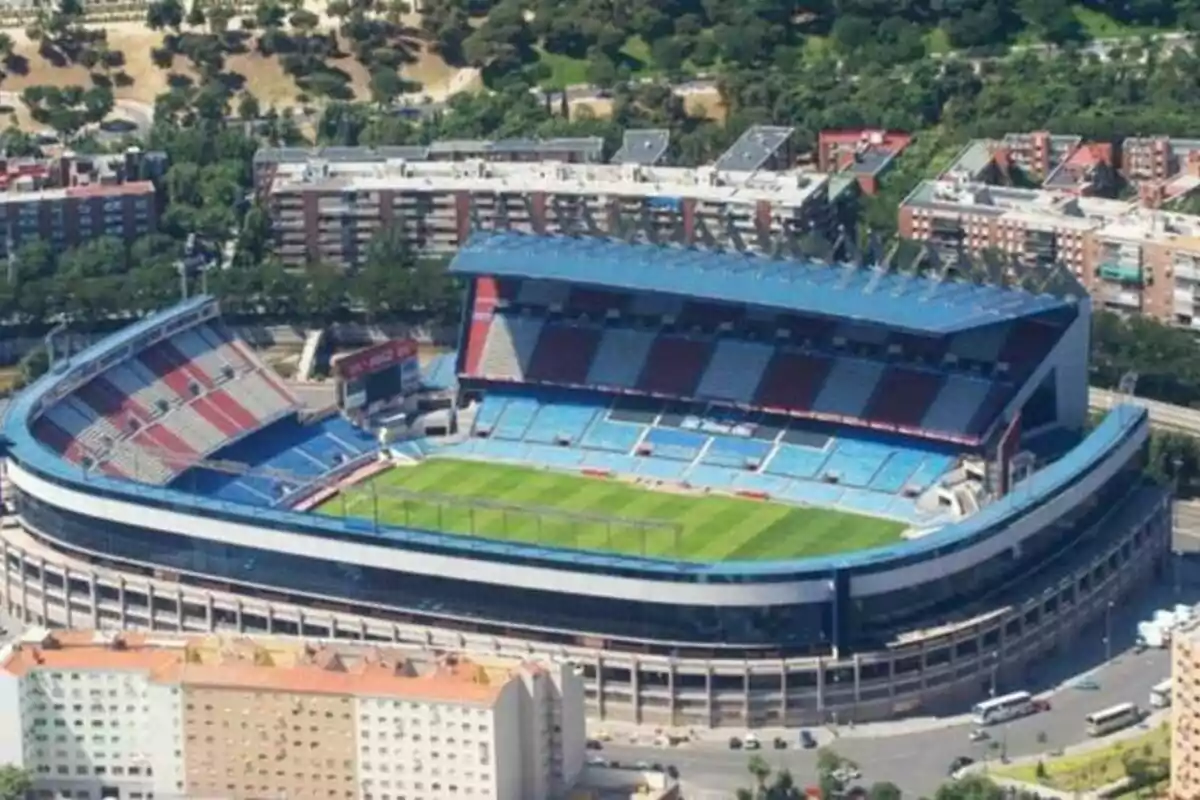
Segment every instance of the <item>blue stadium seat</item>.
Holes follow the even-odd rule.
[[[688,465],[682,462],[654,456],[641,456],[637,458],[639,462],[637,472],[639,476],[662,480],[682,481]]]
[[[689,461],[694,460],[708,442],[709,436],[671,428],[651,428],[641,442],[652,448],[651,453],[656,457]]]
[[[894,494],[900,491],[909,483],[909,479],[914,473],[925,457],[923,453],[911,450],[898,450],[889,457],[883,467],[879,469],[868,488],[880,492]]]
[[[701,487],[710,487],[720,489],[731,490],[738,475],[738,471],[725,467],[701,464],[692,467],[685,476],[686,481],[690,484]]]
[[[954,459],[948,456],[936,455],[931,455],[926,457],[919,467],[909,477],[907,484],[922,489],[931,485],[950,470],[954,463]]]
[[[873,515],[888,516],[894,498],[888,495],[855,488],[846,488],[839,500],[839,506],[850,511]]]
[[[882,362],[869,361],[855,358],[842,357],[836,360],[813,404],[813,410],[820,413],[837,414],[857,418],[862,416],[886,367]]]
[[[796,480],[791,482],[777,495],[783,499],[814,506],[832,506],[836,504],[845,490],[844,487],[828,484],[809,481]]]
[[[527,441],[534,442],[554,443],[565,440],[571,443],[577,443],[582,439],[588,427],[600,412],[600,408],[594,405],[583,405],[567,403],[548,403],[541,406],[532,421],[525,437]]]
[[[790,482],[790,479],[784,477],[744,471],[739,471],[734,475],[733,488],[740,490],[757,491],[764,492],[772,496],[777,496],[781,494]]]
[[[923,418],[921,426],[929,430],[960,433],[965,432],[994,385],[990,381],[973,377],[958,375],[949,375]]]
[[[710,445],[701,459],[702,463],[730,467],[745,467],[749,462],[764,463],[775,446],[773,442],[753,439],[724,436],[714,436]]]
[[[824,464],[821,471],[821,475],[836,475],[839,483],[848,486],[866,487],[886,460],[886,456],[863,456],[844,452],[839,448]]]
[[[634,474],[639,461],[638,457],[623,453],[603,452],[588,452],[584,458],[584,467],[600,470],[607,470],[621,474]]]
[[[776,450],[774,455],[764,467],[764,471],[785,476],[804,479],[811,479],[817,476],[830,455],[830,450],[817,450],[805,447],[785,444],[780,444]]]
[[[602,450],[629,454],[645,430],[645,426],[613,421],[605,419],[600,419],[593,423],[583,438],[581,446],[588,449]]]
[[[490,431],[494,429],[506,406],[509,398],[501,394],[487,394],[476,411],[475,426],[475,431]]]
[[[572,448],[547,444],[531,444],[527,446],[526,457],[532,463],[561,468],[577,468],[582,465],[584,456],[582,451]]]
[[[492,438],[516,440],[523,439],[540,406],[535,399],[524,397],[514,397],[509,400],[498,422],[494,427],[491,434]]]
[[[718,344],[695,392],[699,397],[750,403],[774,354],[774,348],[766,344],[729,339],[721,339]]]
[[[588,372],[587,383],[592,386],[626,388],[633,388],[637,382],[650,349],[657,335],[651,331],[615,328],[605,331]]]

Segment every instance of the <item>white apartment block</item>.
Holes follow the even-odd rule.
[[[19,720],[19,736],[0,740],[6,747],[0,751],[0,763],[16,764],[28,769],[38,783],[35,796],[87,800],[110,796],[140,800],[173,796],[179,773],[181,724],[179,688],[154,684],[154,663],[114,646],[112,635],[96,634],[87,645],[104,656],[83,661],[59,657],[46,630],[34,629],[18,640],[14,652],[0,653],[0,720]],[[51,644],[44,658],[41,648]]]
[[[383,229],[402,224],[412,245],[425,251],[453,252],[477,229],[589,234],[745,250],[771,250],[783,237],[798,238],[815,229],[826,234],[832,225],[829,179],[819,173],[793,168],[785,152],[791,129],[753,128],[711,165],[685,168],[661,165],[669,144],[663,132],[633,131],[610,163],[598,163],[598,142],[565,140],[511,143],[437,143],[427,148],[327,148],[316,150],[263,149],[255,158],[256,185],[272,217],[275,252],[285,263],[297,265],[316,260],[350,267],[362,262],[372,237]]]
[[[31,770],[37,798],[84,798],[248,800],[252,798],[398,800],[538,800],[565,797],[582,772],[585,751],[582,680],[572,667],[496,659],[488,661],[340,643],[311,644],[295,640],[53,632],[35,628],[0,653],[0,719],[19,721],[20,736],[0,740],[0,763],[13,763]]]

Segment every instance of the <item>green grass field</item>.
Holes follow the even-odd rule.
[[[575,476],[559,472],[465,460],[432,459],[415,466],[397,467],[345,492],[317,509],[320,513],[371,518],[377,502],[380,524],[411,525],[490,538],[700,561],[759,560],[814,556],[861,549],[897,542],[906,526],[897,522],[827,510],[718,496],[689,495],[645,489],[612,479]],[[536,515],[522,508],[536,507],[583,516]],[[470,504],[489,501],[504,504],[503,508],[486,508]],[[458,498],[470,499],[471,503],[457,503]]]

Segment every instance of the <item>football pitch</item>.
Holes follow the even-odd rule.
[[[904,523],[836,511],[712,495],[706,496],[642,488],[615,479],[578,476],[553,471],[474,461],[434,458],[413,466],[400,466],[346,490],[317,509],[326,515],[378,518],[380,525],[412,526],[502,540],[697,561],[764,560],[806,557],[863,549],[899,541]]]

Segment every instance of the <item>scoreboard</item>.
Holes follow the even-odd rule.
[[[337,388],[338,403],[342,411],[372,414],[398,404],[417,391],[420,384],[420,373],[417,344],[413,339],[393,339],[335,358],[331,366]]]

